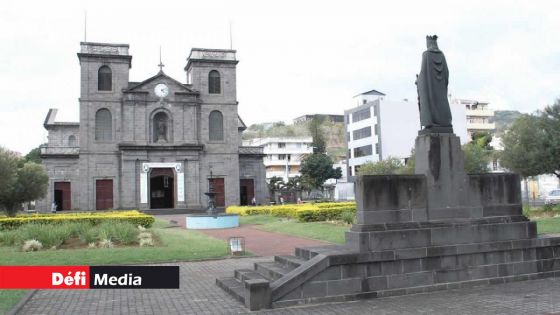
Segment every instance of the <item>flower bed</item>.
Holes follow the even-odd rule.
[[[150,227],[155,220],[154,217],[135,210],[129,211],[90,212],[63,213],[55,214],[26,214],[13,217],[0,216],[0,229],[12,229],[28,223],[55,224],[70,222],[88,222],[94,225],[96,225],[106,221],[124,221],[129,222],[136,226]]]
[[[231,206],[226,209],[226,213],[238,214],[242,216],[263,214],[281,217],[287,217],[296,219],[301,222],[309,222],[333,220],[340,220],[343,213],[348,212],[356,213],[356,204],[353,202],[344,202],[336,203],[332,202],[330,203],[302,204],[293,204],[273,206]]]

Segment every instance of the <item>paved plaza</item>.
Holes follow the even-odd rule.
[[[296,247],[310,247],[330,245],[328,242],[266,231],[258,229],[256,225],[243,225],[237,228],[219,229],[204,229],[198,231],[207,235],[226,241],[231,237],[244,237],[246,250],[257,256],[293,255]],[[185,215],[158,215],[157,218],[169,221],[174,220],[181,228],[185,228]]]
[[[260,257],[179,263],[181,270],[181,288],[177,290],[133,289],[83,290],[39,290],[16,314],[244,314],[249,313],[241,304],[215,285],[215,278],[231,276],[234,269],[247,268],[256,262],[271,261],[272,257]],[[388,298],[384,298],[345,303],[328,304],[253,312],[259,314],[411,314],[549,314],[560,314],[560,279],[545,279],[538,280],[454,290]]]

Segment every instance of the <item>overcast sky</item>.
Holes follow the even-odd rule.
[[[287,121],[307,113],[341,113],[352,105],[351,96],[372,89],[382,91],[391,99],[416,99],[415,76],[418,72],[427,34],[437,34],[440,49],[445,53],[450,71],[449,91],[455,97],[489,101],[494,109],[512,109],[531,112],[554,102],[560,95],[560,3],[552,1],[349,1],[172,1],[5,1],[0,8],[0,93],[1,97],[0,145],[24,153],[46,141],[46,132],[42,125],[49,108],[59,108],[58,121],[78,121],[79,65],[76,54],[84,37],[84,11],[87,10],[87,40],[95,42],[128,43],[133,56],[130,81],[140,81],[157,74],[161,44],[166,73],[182,82],[187,80],[183,69],[191,47],[230,48],[229,24],[231,20],[234,48],[239,59],[237,88],[240,114],[247,124],[282,120]]]

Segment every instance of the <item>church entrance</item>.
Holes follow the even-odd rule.
[[[56,204],[56,210],[71,210],[71,182],[54,182],[54,201]]]
[[[150,174],[150,209],[159,209],[174,208],[174,197],[175,193],[174,186],[174,173],[172,168],[152,168]]]
[[[243,205],[250,205],[254,196],[254,183],[253,179],[241,179],[240,182],[240,204]]]

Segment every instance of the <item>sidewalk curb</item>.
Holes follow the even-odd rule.
[[[7,315],[16,315],[23,307],[35,294],[38,290],[34,289],[36,290],[31,290],[25,294],[25,296],[10,310],[5,314]]]

